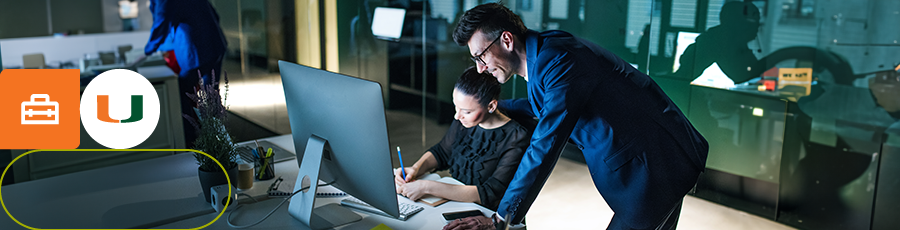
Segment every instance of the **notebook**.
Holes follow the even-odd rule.
[[[451,177],[440,177],[440,175],[432,173],[418,178],[418,180],[428,180],[440,182],[455,185],[466,185],[461,182]],[[430,206],[435,207],[448,201],[450,201],[443,198],[437,197],[430,195],[426,195],[418,200],[417,202],[425,203]]]

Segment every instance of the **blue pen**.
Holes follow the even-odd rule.
[[[401,173],[404,180],[406,180],[406,176],[405,171],[403,167],[402,156],[400,151],[400,147],[398,146],[397,145],[397,149],[399,160],[401,165],[400,170],[401,168]]]

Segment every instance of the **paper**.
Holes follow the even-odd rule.
[[[418,180],[428,180],[440,182],[455,185],[466,185],[461,182],[451,177],[445,177],[441,178],[438,174],[433,173],[419,178]],[[430,195],[426,195],[418,200],[418,201],[429,205],[434,207],[449,201],[449,200],[443,198],[437,197]]]
[[[735,87],[734,81],[729,78],[720,68],[717,63],[714,63],[704,70],[702,74],[691,82],[692,85],[698,85],[719,88],[730,89]]]

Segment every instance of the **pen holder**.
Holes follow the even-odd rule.
[[[268,157],[264,157],[259,159],[256,164],[256,179],[261,180],[266,180],[274,178],[275,174],[274,173],[274,156],[270,156]]]

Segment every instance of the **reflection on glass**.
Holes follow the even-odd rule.
[[[383,38],[393,40],[399,39],[401,35],[404,18],[406,11],[405,9],[398,8],[376,7],[372,24],[372,31],[375,36],[379,38]]]
[[[782,150],[785,120],[785,102],[764,94],[758,95],[750,93],[734,92],[730,90],[695,86],[692,93],[691,106],[688,116],[692,123],[710,143],[710,151],[706,167],[733,174],[753,178],[774,183],[778,182]]]
[[[900,31],[895,27],[900,18],[898,1],[818,1],[814,0],[750,1],[713,0],[696,2],[675,0],[625,0],[603,1],[569,0],[520,0],[502,2],[521,16],[527,27],[542,30],[559,28],[601,45],[651,75],[710,142],[709,168],[774,184],[777,191],[761,191],[767,194],[777,194],[780,203],[778,221],[800,228],[863,228],[879,221],[878,205],[873,209],[873,200],[877,200],[873,187],[889,189],[877,194],[897,194],[900,190],[877,184],[875,180],[896,180],[896,173],[878,174],[879,169],[889,172],[900,171],[900,161],[887,157],[885,151],[900,145],[900,89],[895,68],[900,62]],[[341,70],[356,75],[372,75],[376,68],[384,73],[391,108],[420,112],[424,103],[427,119],[450,121],[440,106],[450,105],[451,85],[466,67],[473,65],[468,50],[450,42],[448,31],[454,28],[460,13],[486,1],[459,0],[451,1],[349,1],[338,9],[342,17],[355,18],[356,24],[338,22],[339,31],[353,31],[355,39],[339,39],[338,43],[371,44],[379,49],[355,49],[353,45],[340,46],[352,51],[340,51]],[[377,6],[404,8],[408,11],[399,43],[377,40],[366,30],[369,17]],[[502,98],[525,97],[525,82],[518,78],[504,85]],[[226,31],[236,31],[240,21],[234,21]],[[230,19],[223,16],[223,28]],[[234,1],[216,0],[224,5]],[[248,18],[242,26],[252,26]],[[886,200],[894,208],[900,204]],[[745,196],[754,188],[745,188]],[[240,38],[235,33],[229,39]]]
[[[741,2],[729,2],[722,5],[721,23],[702,33],[677,61],[681,64],[674,76],[685,80],[706,81],[722,89],[692,86],[689,114],[694,125],[710,140],[711,149],[708,167],[736,175],[778,183],[778,221],[805,229],[838,229],[895,226],[898,222],[882,217],[885,210],[879,207],[900,205],[896,200],[882,198],[883,193],[897,194],[900,188],[880,183],[897,180],[896,171],[900,162],[886,156],[900,126],[900,82],[896,68],[900,58],[891,38],[900,37],[900,31],[882,24],[900,19],[900,15],[895,16],[900,4],[875,1],[864,4],[816,5],[816,1],[785,1],[767,9],[773,13],[734,24],[726,15],[741,15],[739,8],[730,9],[730,5],[739,6]],[[743,107],[763,108],[763,116],[741,116]],[[770,177],[760,177],[763,166],[781,167]],[[720,83],[723,75],[737,83],[733,88]],[[760,4],[744,4],[743,10],[755,11]],[[769,111],[782,112],[783,119],[768,117]],[[706,42],[716,44],[714,49],[701,50]],[[711,36],[720,32],[729,29],[728,36]],[[759,148],[765,143],[778,146],[772,149]],[[747,134],[761,134],[766,138],[754,139]],[[870,14],[850,14],[859,9]],[[756,31],[760,28],[759,38],[753,42]],[[773,50],[769,53],[762,53],[766,46]],[[746,124],[763,124],[751,129]],[[764,26],[754,23],[762,21],[770,22]],[[718,41],[712,37],[734,41]],[[765,125],[768,119],[774,125]]]
[[[715,63],[724,74],[735,82],[743,82],[760,75],[754,75],[752,71],[758,71],[757,59],[752,50],[748,48],[747,43],[755,39],[760,26],[760,15],[759,10],[755,5],[745,2],[727,2],[722,7],[720,14],[720,25],[713,27],[697,36],[696,41],[688,46],[678,60],[681,67],[674,75],[684,79],[695,79],[703,74],[706,69]]]

